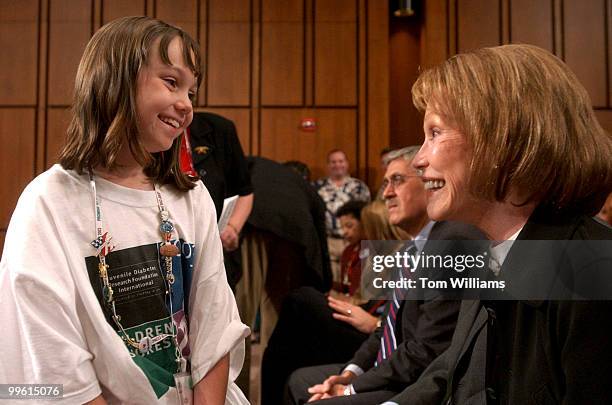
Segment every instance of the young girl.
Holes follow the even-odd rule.
[[[71,122],[60,162],[31,182],[20,198],[8,229],[0,270],[0,318],[5,326],[0,347],[0,383],[63,384],[63,399],[70,403],[175,404],[179,403],[234,404],[248,403],[233,381],[240,371],[244,355],[243,342],[249,331],[240,321],[233,296],[227,284],[213,203],[202,182],[192,182],[179,171],[179,137],[192,121],[192,101],[201,79],[198,46],[184,31],[146,16],[117,19],[101,28],[88,43],[77,72]]]

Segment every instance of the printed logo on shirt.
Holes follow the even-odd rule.
[[[154,338],[163,334],[172,335],[174,331],[170,316],[170,310],[177,328],[176,332],[179,349],[185,358],[189,358],[190,352],[188,337],[188,316],[185,312],[184,303],[188,302],[193,270],[194,252],[194,245],[181,240],[172,242],[179,248],[180,254],[172,258],[172,267],[175,280],[172,286],[172,303],[166,293],[165,266],[160,263],[159,244],[157,243],[113,251],[106,256],[109,282],[113,290],[116,312],[127,335],[137,342],[149,342]],[[140,367],[147,377],[158,398],[165,394],[169,388],[175,385],[173,375],[177,370],[174,341],[170,336],[160,341],[152,343],[145,354],[136,349],[126,347],[130,352],[135,363]],[[102,291],[102,280],[99,275],[98,268],[99,259],[95,256],[88,256],[85,260],[90,282],[108,322],[122,338],[123,334],[112,319],[113,311],[104,303]]]

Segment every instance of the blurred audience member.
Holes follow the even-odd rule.
[[[295,160],[291,160],[284,163],[283,164],[298,173],[303,178],[308,182],[312,181],[311,180],[311,172],[308,166],[304,163],[300,161]]]
[[[243,270],[243,277],[237,287],[236,296],[242,319],[248,324],[253,324],[258,308],[261,312],[261,342],[264,348],[275,325],[283,300],[290,291],[301,286],[311,286],[320,291],[328,291],[331,286],[331,278],[325,232],[325,206],[316,192],[303,178],[290,169],[277,162],[259,157],[248,157],[247,160],[255,196],[252,211],[245,226],[242,248]]]
[[[350,201],[338,209],[336,215],[340,223],[344,239],[347,244],[342,254],[340,263],[341,267],[340,280],[333,283],[333,289],[339,293],[352,296],[357,291],[359,287],[361,275],[361,269],[359,257],[360,243],[364,236],[363,228],[361,222],[361,212],[366,203],[362,201]]]
[[[347,296],[341,300],[328,296],[310,287],[305,287],[297,290],[289,295],[283,304],[278,323],[264,352],[261,371],[262,383],[262,404],[280,404],[285,383],[289,375],[298,368],[320,364],[336,363],[348,361],[362,343],[379,325],[384,302],[379,300],[363,302],[356,294]],[[369,240],[391,240],[404,238],[405,233],[389,223],[384,202],[376,201],[363,207],[360,213],[356,213],[355,209],[364,204],[360,202],[349,202],[338,210],[341,221],[360,217],[362,231],[344,233],[353,242],[347,249],[354,245],[360,246],[356,235],[363,233],[363,237]],[[389,244],[389,251],[382,254],[391,254],[401,247],[402,243]],[[360,263],[358,256],[355,264]],[[352,287],[349,292],[353,291],[358,292]]]
[[[325,215],[327,234],[328,247],[334,281],[339,281],[340,259],[345,246],[342,236],[341,228],[336,213],[339,207],[351,200],[358,200],[368,202],[370,199],[370,192],[366,184],[360,180],[349,176],[349,162],[347,156],[342,150],[334,149],[327,154],[327,165],[328,177],[317,180],[314,184],[315,188],[325,203],[326,207],[326,211]]]

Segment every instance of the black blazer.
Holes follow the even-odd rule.
[[[246,160],[237,135],[236,129],[233,122],[216,114],[205,112],[196,112],[189,129],[193,164],[199,176],[208,190],[215,205],[218,220],[223,208],[223,200],[234,195],[244,196],[253,193],[250,176],[247,166]]]
[[[380,345],[383,328],[378,328],[362,345],[350,362],[368,371],[353,380],[353,387],[357,393],[384,389],[398,392],[405,386],[414,382],[431,362],[448,347],[456,324],[460,302],[440,299],[432,300],[407,300],[402,302],[397,317],[395,330],[398,347],[391,357],[376,367],[373,367]],[[437,222],[432,229],[424,249],[432,254],[436,253],[432,248],[431,240],[448,241],[448,243],[438,242],[434,248],[441,253],[451,253],[456,249],[465,249],[459,247],[461,240],[480,240],[486,237],[473,226],[450,222]]]
[[[247,161],[254,192],[253,208],[247,222],[246,233],[252,227],[270,232],[283,239],[290,241],[299,245],[303,252],[306,265],[317,280],[311,280],[316,288],[321,291],[328,291],[331,286],[332,278],[325,232],[325,204],[311,185],[299,175],[292,170],[279,163],[266,158],[250,156]]]
[[[456,329],[450,347],[429,365],[417,382],[390,400],[400,404],[526,404],[595,404],[612,403],[612,347],[610,343],[612,328],[610,320],[612,301],[508,301],[495,303],[473,300],[462,302]],[[552,222],[536,211],[531,217],[516,240],[612,240],[612,229],[586,216],[557,218]],[[542,267],[532,266],[520,259],[524,252],[517,253],[513,245],[500,273],[516,271],[539,272]],[[612,271],[612,251],[591,251],[593,262],[603,263],[605,272]],[[519,262],[523,268],[513,268]],[[551,252],[540,252],[545,255]]]

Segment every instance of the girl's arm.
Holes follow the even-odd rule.
[[[201,404],[210,405],[216,404],[223,405],[225,401],[228,382],[229,370],[229,353],[219,360],[215,366],[209,371],[207,375],[194,386],[194,404],[197,405]]]
[[[107,403],[103,397],[104,396],[100,395],[93,400],[86,403],[85,405],[107,405]]]

